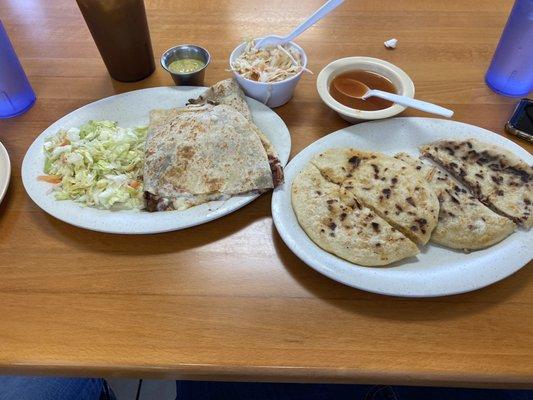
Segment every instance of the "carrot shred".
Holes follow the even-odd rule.
[[[57,176],[49,175],[43,175],[38,177],[38,180],[53,184],[57,184],[61,183],[61,178]]]

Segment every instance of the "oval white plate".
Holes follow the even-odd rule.
[[[0,141],[0,203],[1,203],[7,191],[10,179],[11,169],[10,161],[9,156],[7,151]]]
[[[38,206],[51,215],[67,223],[90,230],[112,233],[129,234],[148,234],[182,229],[204,223],[226,215],[253,201],[258,195],[235,196],[225,201],[213,201],[182,211],[176,211],[149,213],[142,211],[108,211],[85,207],[71,201],[58,201],[49,193],[50,185],[37,179],[43,173],[44,157],[43,146],[45,138],[55,134],[59,129],[82,125],[89,120],[109,119],[118,122],[120,126],[127,127],[139,126],[148,124],[150,110],[157,108],[170,108],[184,106],[188,99],[195,98],[206,89],[199,87],[158,87],[133,91],[109,97],[86,105],[68,114],[53,124],[40,134],[27,151],[22,164],[22,180],[27,193]],[[280,160],[283,165],[287,163],[291,146],[290,134],[283,120],[269,108],[257,101],[247,98],[255,123],[264,132],[278,152]]]
[[[355,147],[365,150],[378,151],[391,155],[403,151],[418,156],[418,146],[443,138],[474,138],[501,146],[513,152],[528,163],[533,165],[533,157],[518,145],[490,131],[474,126],[447,120],[424,118],[395,118],[388,120],[364,123],[337,131],[313,143],[298,154],[285,169],[285,184],[274,191],[272,202],[272,212],[275,225],[284,242],[301,260],[319,272],[337,281],[356,288],[382,294],[407,297],[428,297],[449,295],[471,291],[496,282],[514,273],[530,261],[533,256],[533,232],[518,230],[500,243],[487,249],[468,254],[431,244],[427,245],[417,257],[385,267],[372,268],[355,265],[339,258],[323,250],[310,240],[298,223],[291,204],[291,185],[296,174],[307,164],[314,154],[333,147]]]

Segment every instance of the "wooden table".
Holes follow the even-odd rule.
[[[13,169],[11,187],[0,208],[0,373],[207,379],[391,383],[433,385],[531,387],[533,383],[533,270],[526,267],[504,281],[472,293],[450,297],[418,300],[379,296],[342,286],[308,268],[284,245],[272,224],[268,194],[237,212],[211,223],[182,231],[150,236],[121,236],[89,232],[65,224],[40,211],[25,194],[20,177],[21,162],[27,147],[42,130],[65,114],[96,99],[131,90],[171,84],[171,78],[160,69],[145,81],[129,84],[111,81],[73,0],[0,1],[0,14],[39,98],[29,113],[15,119],[0,121],[0,138],[12,157]],[[502,133],[503,126],[517,100],[494,95],[482,80],[512,1],[373,0],[348,2],[298,40],[307,51],[314,74],[332,60],[351,55],[373,56],[393,62],[408,72],[415,82],[418,97],[455,109],[456,119]],[[191,42],[207,47],[214,59],[205,76],[209,84],[229,76],[226,58],[242,37],[288,31],[323,1],[194,1],[146,0],[155,56],[177,43]],[[321,102],[315,90],[315,74],[304,76],[291,103],[276,110],[291,130],[294,155],[315,140],[347,125]],[[383,40],[398,37],[400,46],[394,51],[384,49]],[[405,115],[422,115],[409,110]]]

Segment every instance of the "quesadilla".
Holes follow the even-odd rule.
[[[235,79],[230,78],[219,82],[209,88],[200,96],[196,99],[190,99],[188,105],[201,105],[210,104],[217,105],[222,104],[230,106],[239,112],[252,123],[252,127],[260,139],[267,154],[274,181],[274,188],[283,183],[283,169],[275,149],[265,135],[255,124],[253,120],[252,114],[246,101],[244,93],[238,84]]]
[[[148,211],[182,210],[201,203],[234,195],[265,191],[274,187],[274,183],[267,154],[251,122],[231,106],[206,104],[198,107],[187,107],[162,111],[153,111],[150,116],[150,125],[145,149],[146,157],[144,168],[145,197]]]
[[[181,210],[206,202],[240,194],[259,193],[278,186],[283,182],[283,170],[276,151],[266,136],[255,124],[243,92],[233,78],[219,82],[208,89],[198,99],[191,99],[186,107],[167,110],[153,110],[150,115],[150,123],[146,146],[146,159],[144,169],[144,176],[146,207],[148,211]]]
[[[207,89],[202,95],[195,99],[191,99],[188,101],[188,105],[203,105],[207,103],[215,105],[224,104],[233,108],[239,112],[247,119],[253,123],[253,118],[246,101],[244,93],[238,84],[234,79],[230,78],[219,82]]]

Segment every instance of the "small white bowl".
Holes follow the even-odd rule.
[[[413,98],[415,93],[414,83],[408,75],[402,70],[396,66],[386,61],[369,57],[348,57],[333,61],[324,68],[317,77],[317,89],[320,96],[326,105],[335,111],[344,119],[349,122],[355,122],[363,120],[373,120],[386,118],[394,116],[405,110],[405,107],[395,104],[390,107],[381,110],[373,111],[367,111],[354,109],[346,106],[335,100],[331,95],[329,90],[332,80],[337,76],[342,73],[353,70],[364,70],[374,72],[383,76],[389,79],[397,90],[398,94]]]
[[[233,71],[235,78],[244,91],[247,96],[251,97],[272,108],[278,107],[288,102],[292,97],[296,86],[300,79],[302,74],[307,66],[307,57],[304,51],[300,46],[293,42],[289,42],[290,46],[295,48],[301,53],[303,66],[302,70],[289,78],[282,81],[269,83],[263,82],[259,82],[248,79]],[[246,43],[242,43],[234,49],[230,56],[230,68],[232,68],[233,62],[244,50]],[[256,41],[260,40],[261,38],[256,39]]]

